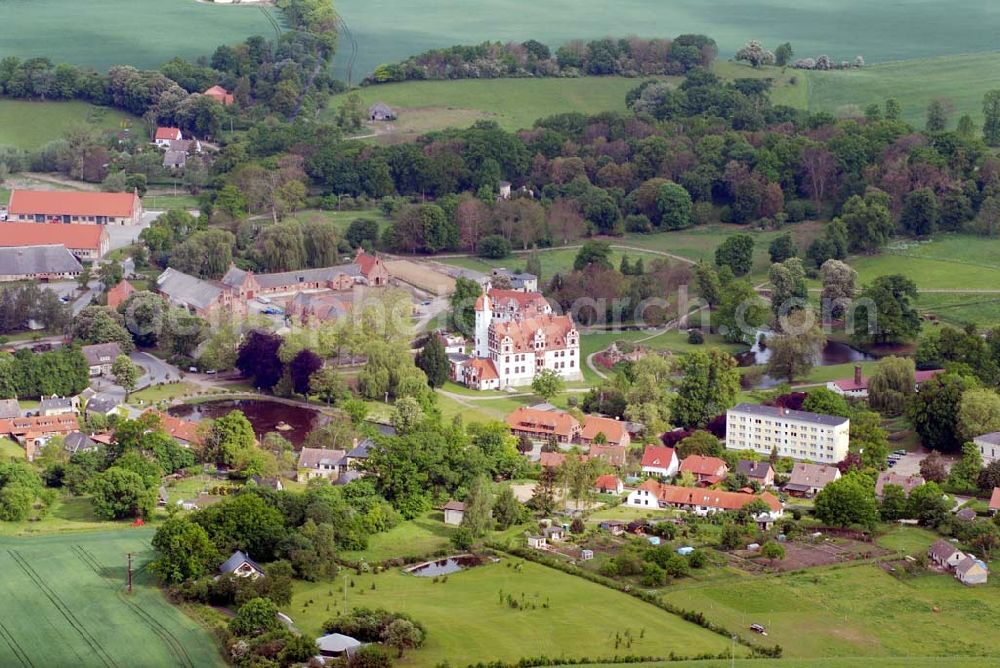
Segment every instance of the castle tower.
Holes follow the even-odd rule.
[[[491,301],[488,295],[488,289],[477,301],[475,311],[474,354],[477,357],[488,357],[489,348],[488,341],[489,328],[493,318]]]

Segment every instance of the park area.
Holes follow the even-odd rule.
[[[123,112],[107,107],[101,107],[78,101],[49,102],[0,99],[0,146],[11,146],[23,149],[37,149],[54,140],[61,139],[66,131],[77,125],[88,125],[102,129],[119,130],[126,121],[137,132],[145,132],[141,121]],[[0,14],[3,6],[0,2]]]
[[[130,665],[196,667],[222,666],[226,665],[210,633],[166,600],[145,567],[154,554],[149,544],[154,532],[150,529],[128,528],[114,531],[66,534],[27,538],[0,538],[0,599],[7,614],[0,615],[0,666],[125,666]],[[128,552],[133,554],[135,585],[132,595],[126,592]]]

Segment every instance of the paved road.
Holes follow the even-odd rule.
[[[137,240],[140,232],[148,227],[150,223],[164,213],[164,211],[158,210],[147,210],[143,213],[141,221],[138,225],[120,226],[111,225],[106,226],[109,236],[109,251],[131,245]]]
[[[180,375],[179,369],[148,353],[142,352],[133,352],[129,356],[135,364],[142,366],[146,372],[139,380],[137,384],[137,389],[141,389],[152,385],[156,385],[179,379]]]

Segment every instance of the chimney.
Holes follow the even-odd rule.
[[[856,364],[854,372],[854,381],[855,385],[860,386],[862,383],[862,368],[860,364]]]

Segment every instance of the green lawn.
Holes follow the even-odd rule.
[[[89,497],[63,496],[57,499],[41,518],[18,522],[0,522],[0,536],[35,536],[99,530],[110,530],[127,526],[129,522],[112,522],[99,519],[94,513]]]
[[[996,654],[1000,651],[1000,638],[989,632],[1000,613],[1000,586],[992,583],[972,592],[948,575],[930,574],[900,582],[874,565],[859,564],[842,568],[816,569],[776,577],[750,578],[715,585],[667,588],[665,598],[677,604],[702,610],[709,617],[729,626],[745,628],[751,623],[763,623],[768,629],[770,641],[781,644],[788,659],[851,657],[863,665],[862,657],[914,656],[924,657]],[[924,541],[922,532],[919,536],[889,539],[889,543],[912,546]],[[926,658],[909,665],[938,665]],[[821,665],[851,665],[844,662]]]
[[[888,252],[878,255],[851,258],[848,262],[858,273],[859,284],[869,283],[879,276],[891,274],[901,274],[913,280],[920,289],[973,290],[977,289],[1000,290],[1000,266],[988,266],[972,264],[947,258],[944,254],[932,258],[918,255],[906,255]],[[973,245],[981,242],[988,246],[990,240],[966,239],[966,243]],[[993,244],[992,248],[1000,248]]]
[[[202,667],[226,665],[210,633],[169,603],[155,584],[145,567],[153,556],[150,544],[153,530],[128,528],[116,531],[29,538],[0,538],[0,594],[7,612],[0,623],[0,666],[121,666],[130,665]],[[126,593],[128,554],[132,554],[136,584],[131,594]]]
[[[193,392],[198,387],[193,384],[181,381],[182,382],[154,385],[149,387],[132,393],[129,398],[129,403],[135,405],[155,404],[161,401],[170,400],[183,397]]]
[[[925,551],[939,537],[933,532],[922,528],[906,526],[897,526],[891,528],[888,532],[877,539],[878,544],[888,549],[900,551],[904,554],[914,556]]]
[[[353,221],[358,219],[375,220],[379,225],[380,234],[392,221],[376,209],[333,211],[311,209],[294,213],[289,217],[303,222],[314,220],[332,221],[343,234]]]
[[[342,558],[353,560],[363,559],[373,563],[395,558],[414,556],[424,556],[448,547],[455,528],[444,525],[442,512],[431,511],[413,520],[402,522],[389,531],[372,535],[369,539],[367,549],[363,551],[345,552],[341,554]]]
[[[0,146],[5,145],[26,149],[36,149],[49,142],[61,138],[66,130],[78,124],[85,124],[102,128],[117,129],[127,120],[132,127],[141,127],[139,120],[125,113],[106,107],[100,107],[79,101],[46,102],[0,99]],[[0,24],[4,24],[3,16],[6,10],[11,7],[12,3],[0,3]],[[31,7],[46,3],[29,3],[21,6]],[[9,193],[1,201],[7,201]],[[4,47],[0,47],[1,55]]]
[[[425,625],[429,634],[424,648],[411,652],[400,664],[407,666],[464,665],[484,659],[514,661],[526,656],[614,656],[614,635],[629,629],[636,638],[631,652],[665,657],[671,652],[688,655],[722,651],[729,646],[728,640],[622,593],[526,561],[518,570],[507,565],[512,561],[505,558],[498,562],[450,575],[446,582],[404,574],[397,568],[378,575],[348,575],[347,606],[379,607],[408,613]],[[297,583],[292,604],[286,610],[298,627],[309,633],[319,633],[323,622],[344,608],[343,577],[335,583]],[[514,610],[499,601],[501,590],[536,605],[536,609]]]
[[[980,327],[988,328],[1000,324],[1000,294],[950,293],[920,293],[917,302],[918,307],[923,314],[935,317],[942,322],[955,326],[961,326],[967,323],[973,323]]]
[[[167,210],[174,209],[199,210],[199,205],[198,198],[192,195],[183,193],[166,193],[164,194],[147,194],[143,199],[143,204],[146,209],[153,210]]]
[[[68,62],[104,70],[116,64],[127,64],[142,68],[155,68],[177,56],[193,59],[199,56],[210,56],[219,45],[238,42],[254,34],[273,39],[274,30],[261,8],[256,6],[216,5],[185,0],[89,0],[82,2],[71,0],[36,0],[32,2],[0,2],[0,26],[18,26],[17,30],[6,30],[0,50],[0,57],[14,55],[24,58],[46,56],[54,62]],[[280,12],[266,9],[272,14],[280,19]]]
[[[5,463],[9,461],[21,461],[25,459],[25,453],[24,448],[14,441],[6,437],[0,439],[0,462]]]
[[[493,120],[506,130],[530,128],[538,118],[568,111],[595,113],[606,111],[625,111],[625,94],[639,83],[636,79],[617,77],[585,77],[572,79],[522,79],[431,81],[397,83],[361,88],[359,92],[366,107],[377,101],[383,101],[398,111],[398,119],[387,127],[380,123],[378,130],[394,141],[410,139],[427,132],[448,127],[466,127],[479,120]],[[346,95],[341,95],[333,99],[324,114],[325,118],[332,119]],[[366,128],[363,134],[374,132],[374,128]]]

